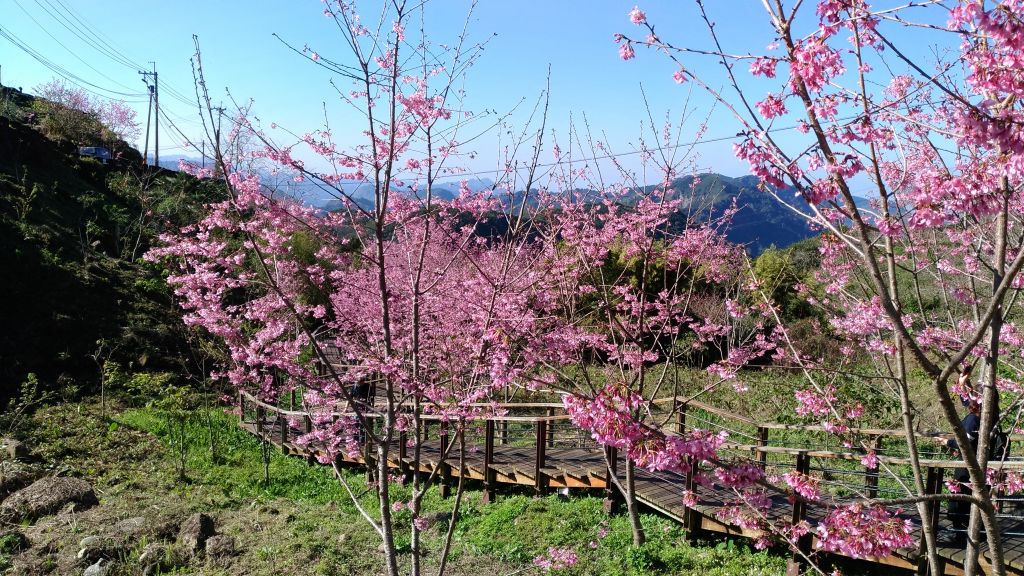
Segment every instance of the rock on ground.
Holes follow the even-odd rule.
[[[206,543],[206,551],[207,557],[213,560],[220,560],[234,555],[235,551],[235,541],[233,537],[225,535],[214,535],[209,538]]]
[[[171,557],[168,553],[168,547],[160,543],[151,543],[146,545],[140,554],[138,560],[139,566],[144,576],[148,576],[174,569],[175,565]]]
[[[8,495],[26,486],[38,477],[38,472],[32,466],[13,460],[4,460],[0,462],[0,502]]]
[[[178,534],[177,541],[178,546],[182,548],[194,556],[204,549],[207,539],[215,533],[214,522],[210,516],[202,513],[196,513],[185,520],[182,524]]]
[[[145,517],[131,517],[117,523],[111,530],[109,534],[111,537],[125,540],[134,539],[149,531],[150,523]]]
[[[57,512],[68,503],[75,503],[79,509],[84,509],[99,503],[91,485],[82,479],[67,477],[47,477],[38,480],[27,487],[17,491],[7,497],[0,506],[0,519],[8,519],[14,522],[36,518]]]
[[[28,457],[28,449],[26,445],[20,441],[12,438],[3,438],[0,442],[7,454],[9,458],[17,459]]]
[[[82,560],[91,563],[104,559],[108,560],[117,558],[125,553],[126,547],[120,542],[112,538],[105,536],[87,536],[80,541],[79,550],[77,557]]]
[[[100,559],[95,563],[87,567],[83,573],[83,576],[106,576],[110,571],[112,563],[103,559]]]

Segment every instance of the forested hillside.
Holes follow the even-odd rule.
[[[218,188],[172,172],[143,167],[140,153],[123,143],[105,141],[99,131],[71,136],[61,133],[47,105],[11,88],[2,88],[3,112],[0,122],[0,256],[5,281],[0,283],[0,403],[17,394],[21,383],[37,379],[45,390],[72,392],[95,383],[105,361],[115,361],[124,366],[184,370],[190,356],[188,338],[158,269],[140,259],[159,232],[194,218],[201,202],[216,198]],[[78,154],[78,144],[109,145],[115,158],[108,163]]]

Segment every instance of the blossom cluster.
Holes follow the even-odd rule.
[[[548,571],[558,571],[573,567],[578,563],[578,556],[574,549],[563,547],[550,547],[544,555],[538,556],[533,560],[533,564]]]
[[[885,557],[900,548],[909,547],[915,544],[913,523],[908,518],[902,518],[879,505],[869,505],[858,503],[842,506],[830,512],[817,527],[818,547],[825,551],[836,552],[854,558]]]

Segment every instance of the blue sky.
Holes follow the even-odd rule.
[[[333,93],[329,76],[273,38],[273,32],[299,47],[307,44],[325,56],[342,58],[345,49],[318,1],[167,1],[0,0],[0,26],[48,59],[99,87],[127,94],[144,121],[146,111],[145,88],[135,67],[156,62],[161,82],[161,103],[171,121],[190,138],[200,140],[194,107],[186,103],[194,96],[190,58],[194,51],[192,35],[199,35],[207,78],[214,99],[229,102],[225,87],[237,101],[253,100],[253,113],[266,125],[274,122],[299,134],[322,126],[325,110],[335,134],[357,134],[362,128]],[[505,112],[519,106],[512,123],[521,122],[546,85],[547,69],[551,66],[551,106],[548,125],[565,145],[570,116],[579,124],[585,114],[593,132],[602,133],[617,153],[633,151],[648,122],[641,85],[657,125],[668,115],[675,120],[688,107],[697,113],[683,129],[692,133],[710,108],[707,98],[671,81],[674,65],[661,55],[641,50],[633,61],[620,61],[612,35],[617,32],[638,35],[642,32],[626,16],[636,1],[482,0],[471,17],[470,39],[489,42],[479,63],[469,73],[466,85],[469,109]],[[720,34],[733,52],[762,51],[773,38],[759,0],[716,0],[708,2]],[[641,3],[660,35],[679,44],[706,44],[708,35],[691,1],[662,0]],[[56,75],[0,37],[0,81],[29,90]],[[428,4],[428,34],[434,43],[453,42],[462,27],[469,4],[466,0],[436,0]],[[733,158],[730,141],[700,145],[698,164],[731,175],[743,174],[743,166]],[[469,170],[486,171],[496,164],[497,135],[486,135],[474,144],[478,153]],[[720,109],[711,116],[706,138],[734,136],[738,128]],[[166,124],[161,130],[161,153],[165,156],[184,153],[182,139]],[[692,64],[715,82],[724,82],[711,61]],[[366,14],[376,11],[377,2],[360,2]],[[637,157],[622,157],[629,167],[639,166]]]

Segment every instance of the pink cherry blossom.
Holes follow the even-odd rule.
[[[646,22],[646,14],[637,7],[635,6],[629,13],[630,21],[634,24],[638,25],[642,24]]]
[[[533,564],[548,571],[561,571],[575,566],[578,562],[578,555],[573,549],[565,547],[550,547],[547,551],[545,555],[539,556],[534,559]]]

